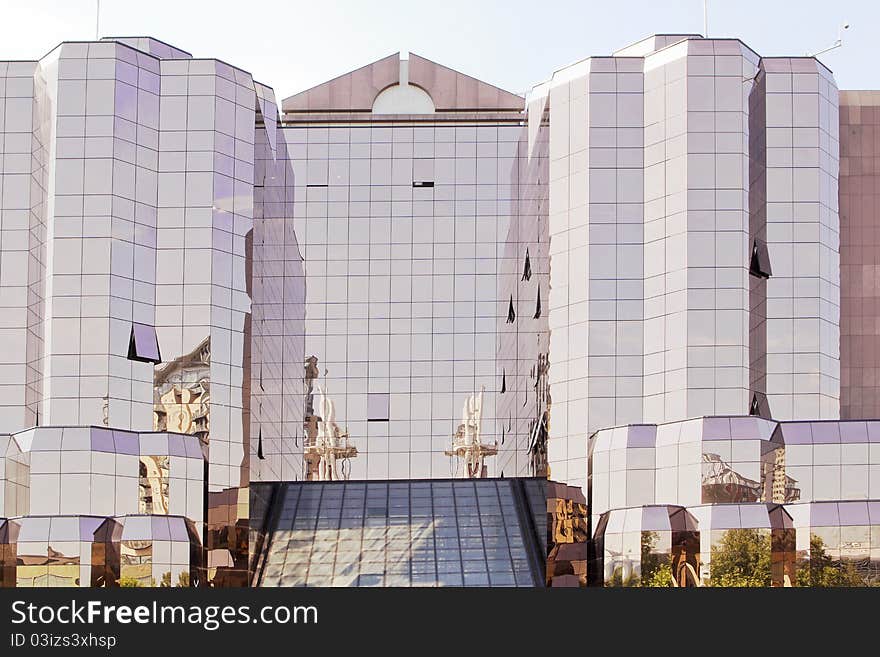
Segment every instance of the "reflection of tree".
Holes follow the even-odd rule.
[[[660,533],[656,531],[641,531],[640,567],[641,577],[634,569],[624,568],[622,564],[616,566],[610,578],[606,582],[606,587],[673,587],[672,571],[669,554],[665,552],[656,550],[660,539]],[[624,576],[625,571],[629,571],[628,576]]]
[[[137,578],[131,577],[123,577],[118,580],[119,587],[126,588],[136,588],[144,586],[142,582]]]
[[[863,587],[869,585],[857,569],[854,563],[847,561],[835,561],[826,551],[822,537],[811,533],[810,540],[810,553],[809,558],[801,563],[796,576],[796,585],[802,587]]]
[[[623,572],[625,571],[621,565],[615,568],[610,579],[606,581],[605,587],[636,587],[640,586],[640,578],[636,573],[631,571],[630,575],[624,579]]]
[[[178,572],[177,583],[177,587],[190,587],[190,578],[189,573],[185,571]],[[171,571],[165,571],[162,575],[159,586],[163,588],[171,587],[172,577]]]
[[[728,529],[719,543],[711,547],[711,576],[708,586],[721,587],[771,587],[771,544],[769,532],[751,529]]]
[[[673,587],[672,569],[669,560],[671,555],[656,550],[660,537],[659,533],[655,531],[643,531],[641,538],[641,579],[640,586],[645,587]]]

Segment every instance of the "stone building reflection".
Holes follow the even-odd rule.
[[[156,367],[154,373],[154,431],[170,431],[195,435],[205,444],[209,443],[210,422],[210,335],[200,342],[192,351],[165,364]]]
[[[319,376],[317,356],[310,356],[305,363],[305,405],[303,419],[305,442],[303,449],[303,456],[306,480],[317,481],[345,480],[349,478],[351,470],[351,459],[358,457],[358,449],[350,441],[350,437],[347,427],[342,427],[337,423],[335,403],[324,386],[314,383]]]

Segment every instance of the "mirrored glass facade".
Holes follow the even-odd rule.
[[[0,529],[3,586],[189,586],[205,582],[203,543],[207,462],[207,446],[193,435],[113,430],[101,427],[39,427],[4,437],[5,448],[2,460],[5,470],[0,477],[0,516],[7,518]]]
[[[877,92],[838,92],[832,73],[812,57],[762,57],[739,40],[668,33],[567,66],[522,97],[419,56],[392,55],[283,100],[243,70],[145,37],[64,43],[36,62],[0,62],[0,566],[3,586],[243,586],[436,586],[840,586],[876,582],[874,500],[880,499],[875,267],[880,109]]]
[[[514,175],[522,115],[522,98],[410,53],[408,60],[394,55],[284,100],[283,127],[296,171],[295,224],[306,261],[306,357],[311,360],[307,376],[309,417],[321,417],[315,406],[319,387],[335,405],[336,420],[358,452],[346,465],[350,479],[449,477],[461,474],[468,466],[447,454],[460,425],[468,425],[466,404],[472,394],[480,399],[478,435],[486,453],[498,450],[501,457],[486,457],[476,469],[477,476],[529,474],[525,457],[512,454],[506,435],[512,432],[510,413],[500,422],[502,376],[497,364],[497,326],[508,314],[509,296],[499,294],[498,277],[503,270],[522,267],[518,254],[507,264],[504,244],[518,187]],[[522,313],[534,314],[534,300],[523,303]],[[510,371],[512,395],[515,372]]]
[[[779,419],[839,417],[838,307],[839,303],[837,189],[838,161],[838,93],[830,72],[813,58],[762,58],[738,40],[668,35],[649,38],[606,57],[592,57],[557,72],[527,96],[529,135],[539,135],[539,125],[549,122],[548,233],[528,244],[530,256],[538,241],[549,241],[549,281],[546,311],[549,333],[549,470],[552,478],[584,487],[587,473],[584,433],[620,424],[680,420],[702,415],[749,412],[753,408]],[[543,346],[531,353],[537,361]]]
[[[223,585],[247,585],[249,479],[299,478],[302,472],[302,385],[304,286],[301,258],[292,225],[293,174],[272,90],[254,81],[249,74],[217,60],[192,58],[188,53],[151,38],[111,39],[62,44],[38,61],[0,63],[0,139],[3,155],[0,225],[7,238],[0,243],[4,313],[10,318],[2,330],[2,431],[14,434],[5,449],[3,502],[12,523],[21,515],[114,517],[122,529],[122,565],[155,564],[130,578],[145,586],[166,581],[156,568],[189,563],[188,534],[169,539],[166,520],[154,526],[124,519],[139,514],[181,516],[205,553],[206,575],[187,580]],[[182,445],[194,464],[180,464]]]
[[[841,383],[841,417],[847,419],[880,417],[880,383],[876,374],[880,365],[880,338],[876,326],[876,318],[880,309],[878,305],[877,268],[880,264],[880,238],[876,220],[880,212],[880,91],[840,91],[840,267],[841,289],[840,322]]]
[[[591,439],[589,504],[593,525],[594,556],[592,582],[609,586],[866,586],[877,580],[877,556],[872,549],[876,519],[872,514],[880,493],[875,481],[880,425],[874,421],[777,422],[755,417],[715,417],[658,425],[635,425],[599,431]],[[691,566],[682,571],[684,561],[668,570],[670,554],[665,512],[683,513],[692,546],[679,552]],[[645,578],[645,563],[657,568],[663,554],[662,578]]]

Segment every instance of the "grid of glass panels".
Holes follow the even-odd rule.
[[[496,375],[496,324],[507,314],[507,299],[499,300],[497,285],[514,191],[510,181],[521,126],[515,123],[469,123],[439,119],[431,124],[380,123],[352,124],[291,123],[284,127],[295,171],[295,226],[306,263],[306,358],[317,357],[315,385],[325,389],[335,404],[337,422],[348,431],[360,454],[350,462],[352,479],[450,478],[455,464],[444,454],[461,419],[466,397],[485,388],[482,412],[483,442],[501,441],[495,402],[502,381]],[[497,458],[486,461],[491,477],[501,468]]]
[[[880,232],[878,228],[877,215],[880,190],[880,91],[862,91],[840,91],[840,168],[839,185],[840,257],[840,365],[841,382],[840,413],[843,419],[873,418],[880,417],[880,379],[876,376],[880,365],[880,337],[876,329],[876,317],[880,308],[877,276],[880,269]]]
[[[498,299],[507,301],[507,311],[498,320],[496,376],[499,384],[496,406],[499,428],[497,468],[502,476],[527,473],[534,476],[546,474],[547,447],[546,442],[549,408],[548,354],[550,337],[547,307],[549,284],[548,182],[549,178],[549,116],[546,97],[528,100],[528,120],[521,130],[513,169],[510,178],[515,191],[509,228],[504,241],[498,281]]]
[[[523,479],[522,482],[529,511],[532,516],[539,544],[542,549],[541,554],[546,554],[547,550],[547,505],[548,500],[547,481],[539,478],[532,479]]]
[[[782,420],[805,418],[837,418],[840,410],[840,280],[838,195],[837,191],[839,138],[838,91],[831,72],[814,58],[781,58],[762,58],[760,71],[766,78],[766,235],[773,275],[767,280],[766,307],[767,317],[766,392],[772,417]]]
[[[512,480],[406,481],[402,482],[316,482],[284,484],[277,524],[271,532],[265,567],[259,584],[263,586],[536,586],[540,577],[531,569]]]

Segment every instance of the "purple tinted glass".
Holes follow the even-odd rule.
[[[154,327],[144,324],[132,323],[132,340],[134,353],[129,356],[135,359],[157,363],[161,362],[156,332]]]
[[[113,439],[113,432],[107,429],[92,427],[90,431],[91,435],[91,448],[93,451],[114,453],[116,451]]]
[[[648,506],[643,508],[642,513],[641,531],[663,531],[671,529],[669,518],[669,509],[665,506]]]
[[[170,534],[170,539],[176,541],[188,541],[189,537],[184,519],[177,517],[167,518]]]
[[[84,541],[91,541],[95,539],[97,530],[105,520],[104,518],[96,517],[81,517],[79,520],[79,540]]]
[[[738,417],[730,419],[731,433],[731,438],[759,438],[763,437],[759,428],[758,419],[753,417]]]
[[[113,431],[115,447],[115,451],[121,454],[140,455],[138,434],[125,431]]]
[[[781,425],[784,442],[787,444],[812,444],[812,433],[810,423],[802,422],[804,423],[786,423]]]
[[[186,456],[190,458],[196,458],[200,459],[204,458],[201,442],[198,438],[194,437],[184,439],[184,445],[186,452]]]
[[[839,422],[812,422],[812,432],[814,444],[841,443],[839,426]]]
[[[656,440],[656,425],[636,425],[628,428],[628,446],[633,447],[654,447]]]
[[[368,420],[377,421],[387,421],[389,418],[389,407],[390,395],[387,393],[368,393],[367,398],[367,404]]]
[[[862,443],[868,441],[868,437],[867,426],[865,422],[843,422],[839,423],[840,441],[843,443]]]
[[[853,525],[862,526],[870,524],[867,502],[840,502],[838,506],[841,525]]]
[[[170,540],[169,519],[166,517],[154,517],[150,520],[152,521],[152,536],[154,540]]]
[[[810,521],[812,527],[835,527],[839,525],[838,507],[837,503],[831,502],[826,503],[814,503],[812,508]]]
[[[730,431],[730,419],[721,417],[719,418],[708,417],[703,420],[702,435],[702,439],[707,441],[712,440],[729,440],[731,436]]]
[[[169,455],[178,456],[186,456],[186,450],[185,441],[188,438],[180,434],[168,434],[168,451]]]

